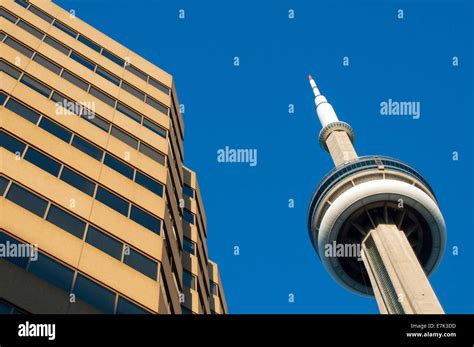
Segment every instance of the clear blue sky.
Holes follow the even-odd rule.
[[[434,188],[447,224],[447,250],[442,263],[430,280],[447,313],[474,313],[473,132],[473,48],[474,44],[473,7],[470,1],[344,1],[241,1],[87,0],[55,0],[62,7],[75,10],[77,16],[175,76],[180,103],[185,103],[185,164],[197,172],[207,215],[210,257],[219,264],[230,311],[234,313],[378,313],[375,301],[346,292],[326,272],[310,244],[306,223],[309,199],[319,181],[333,166],[329,156],[319,148],[317,138],[320,126],[315,115],[312,94],[306,76],[311,73],[341,119],[351,124],[356,132],[356,148],[359,155],[382,154],[402,159],[422,172]],[[380,116],[379,103],[389,99],[421,102],[421,117],[417,121],[405,116]],[[225,147],[258,149],[258,166],[218,163],[216,151]],[[186,20],[178,20],[178,9],[185,9]],[[351,59],[348,68],[341,65],[344,55]],[[288,114],[288,104],[295,104],[295,115]],[[404,9],[404,20],[397,19],[398,8]],[[459,151],[459,161],[452,161],[452,151]],[[295,19],[288,20],[289,8],[295,10]],[[452,56],[459,56],[459,66],[453,67]],[[289,198],[295,199],[295,209],[288,209]],[[452,255],[452,246],[459,246],[459,256]],[[240,67],[233,66],[234,56],[240,57]],[[295,303],[288,303],[289,292],[295,294]],[[240,256],[234,256],[233,246],[240,246]]]

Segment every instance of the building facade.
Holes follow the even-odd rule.
[[[227,307],[217,264],[208,259],[206,218],[195,172],[183,166],[184,157],[183,140],[184,128],[173,77],[50,1],[0,0],[0,200],[0,313],[154,313],[159,314],[200,313],[227,313]]]

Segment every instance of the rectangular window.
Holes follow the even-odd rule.
[[[116,314],[149,314],[151,313],[147,311],[137,305],[126,299],[120,296],[119,296],[116,310]]]
[[[95,188],[95,183],[84,177],[80,175],[66,167],[64,167],[61,175],[60,179],[74,187],[79,190],[89,195],[89,196],[93,196]]]
[[[0,146],[4,148],[18,156],[21,157],[22,154],[26,146],[24,143],[11,136],[5,132],[4,131],[0,131]]]
[[[216,295],[218,295],[218,288],[217,284],[212,281],[210,281],[210,290],[211,294]]]
[[[33,148],[29,147],[24,157],[28,161],[33,164],[45,171],[56,177],[59,173],[61,166],[61,164],[45,155]]]
[[[46,220],[75,236],[82,240],[85,228],[85,222],[53,204],[50,207]]]
[[[4,72],[12,77],[12,78],[17,79],[20,77],[21,73],[21,71],[2,61],[0,61],[0,71],[3,72]]]
[[[45,86],[41,83],[33,79],[26,75],[25,75],[21,78],[20,82],[21,82],[45,97],[48,98],[52,91],[51,89]]]
[[[7,199],[15,203],[33,213],[38,216],[43,217],[44,213],[45,213],[48,202],[44,199],[16,184],[13,182],[6,196]]]
[[[46,59],[41,56],[37,54],[36,56],[32,59],[44,67],[53,72],[59,75],[61,71],[61,68],[55,64]]]
[[[70,48],[69,48],[48,36],[46,36],[44,40],[44,42],[61,52],[66,55],[68,55],[70,51]]]
[[[130,218],[139,224],[159,235],[160,235],[161,229],[161,221],[150,214],[140,209],[133,205],[132,205]]]
[[[31,6],[27,9],[38,16],[49,23],[51,23],[53,20],[54,19],[42,11],[33,6]]]
[[[114,194],[107,190],[99,186],[96,195],[96,199],[106,205],[125,216],[128,216],[128,211],[129,203],[123,199]]]
[[[25,8],[27,8],[29,4],[28,3],[27,1],[23,0],[15,0],[15,4],[16,3]]]
[[[96,73],[113,83],[118,86],[120,84],[120,80],[105,70],[98,66],[96,70]]]
[[[72,135],[72,133],[46,118],[44,117],[43,116],[39,124],[39,127],[43,129],[57,137],[67,143],[69,143]]]
[[[71,288],[74,271],[56,261],[49,257],[39,252],[37,261],[31,261],[28,271],[37,276],[57,287],[62,289],[68,293],[69,293]]]
[[[33,55],[33,51],[22,44],[18,43],[17,41],[13,40],[9,37],[7,37],[4,42],[9,46],[21,53],[29,58]]]
[[[184,195],[188,196],[189,197],[194,198],[195,196],[195,192],[193,188],[186,184],[184,184],[183,187],[183,191]]]
[[[115,258],[121,261],[123,248],[123,244],[122,243],[107,235],[90,225],[89,225],[86,238],[86,242],[106,253]]]
[[[142,72],[136,68],[129,64],[128,63],[125,67],[125,69],[129,71],[138,77],[145,81],[147,81],[147,75]]]
[[[95,307],[102,312],[108,314],[112,314],[114,309],[115,299],[115,293],[109,290],[95,282],[80,274],[79,273],[75,282],[73,292],[79,299],[83,300],[91,305]]]
[[[95,67],[95,64],[86,59],[74,52],[71,52],[70,57],[77,62],[89,69],[93,71]]]
[[[15,256],[11,255],[13,256],[6,256],[1,258],[12,263],[24,269],[26,269],[27,266],[29,261],[29,257],[28,256],[22,257]],[[7,234],[0,230],[0,244],[6,245],[8,243],[11,245],[20,245],[23,243],[11,237]]]
[[[1,176],[0,177],[0,196],[4,196],[3,195],[8,185],[9,181],[5,178]]]
[[[17,17],[4,10],[2,9],[4,8],[0,8],[0,18],[3,17],[12,22],[13,23],[15,23],[17,19]]]
[[[125,115],[139,123],[141,123],[142,117],[142,116],[138,114],[129,108],[119,102],[117,102],[117,110],[124,114]]]
[[[183,219],[192,224],[196,223],[195,222],[195,218],[194,214],[186,209],[183,209]]]
[[[75,85],[81,89],[87,91],[89,84],[78,78],[67,71],[64,70],[61,76],[62,77],[68,81]]]
[[[17,26],[18,26],[31,34],[36,37],[40,39],[42,39],[44,35],[43,33],[24,21],[20,20],[17,24]]]
[[[54,21],[53,26],[54,26],[74,38],[78,37],[77,36],[77,32],[69,28],[61,23],[57,21]]]
[[[100,100],[112,107],[115,107],[115,100],[96,88],[95,87],[91,87],[89,91],[90,94],[96,97]]]
[[[148,96],[147,95],[146,103],[148,104],[162,113],[166,115],[168,115],[168,108],[164,106],[152,98]]]
[[[163,165],[165,165],[165,156],[148,146],[143,143],[141,143],[140,146],[139,151],[152,159]]]
[[[183,250],[193,255],[195,255],[195,243],[189,239],[187,238],[183,238]]]
[[[157,275],[158,267],[156,262],[155,262],[131,248],[129,248],[129,252],[125,252],[124,259],[124,263],[154,280],[157,280]]]
[[[163,195],[163,185],[159,183],[138,171],[136,173],[135,182],[147,189],[158,195],[162,197]]]
[[[112,156],[107,153],[106,152],[104,160],[104,164],[121,174],[130,179],[132,179],[133,175],[134,169],[130,167],[121,161]]]
[[[189,288],[194,289],[195,289],[195,276],[191,273],[189,271],[183,270],[183,285]]]
[[[79,35],[78,40],[79,41],[83,43],[87,46],[96,51],[100,53],[101,47],[90,40],[82,35]]]
[[[138,145],[138,141],[124,132],[114,126],[112,126],[111,133],[111,135],[122,141],[130,146],[135,149],[137,149]]]
[[[145,118],[143,120],[143,125],[150,130],[162,137],[165,138],[167,137],[167,131],[163,128],[159,126]]]
[[[122,67],[124,66],[125,62],[124,60],[117,57],[108,51],[104,49],[102,51],[102,55],[106,57]]]
[[[95,115],[94,112],[89,110],[84,107],[82,109],[81,116],[82,118],[104,131],[108,133],[110,128],[110,123],[107,121]]]
[[[85,140],[75,135],[72,142],[72,145],[81,151],[97,160],[102,161],[103,151],[91,144]]]
[[[149,76],[149,84],[150,84],[161,91],[168,95],[169,95],[170,91],[171,90],[160,82],[153,78],[154,77]]]
[[[145,95],[134,87],[123,81],[122,82],[121,88],[125,90],[131,94],[135,96],[139,99],[143,101],[145,96]]]
[[[0,92],[0,106],[4,104],[5,100],[7,99],[7,95],[3,93]]]

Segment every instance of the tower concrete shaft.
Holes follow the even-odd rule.
[[[367,270],[378,306],[382,314],[444,314],[443,310],[404,232],[398,229],[395,224],[378,224],[376,228],[372,229],[362,242],[362,259]]]

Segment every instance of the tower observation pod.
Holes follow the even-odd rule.
[[[308,226],[310,239],[325,268],[338,283],[349,290],[362,295],[375,296],[380,313],[397,314],[444,314],[443,310],[428,280],[442,259],[446,241],[446,227],[433,190],[423,176],[414,169],[400,160],[380,155],[358,156],[354,148],[354,131],[350,125],[339,120],[332,106],[320,92],[314,80],[309,75],[309,81],[314,93],[317,114],[322,127],[319,136],[320,146],[331,155],[335,166],[322,180],[312,195],[308,215]]]

